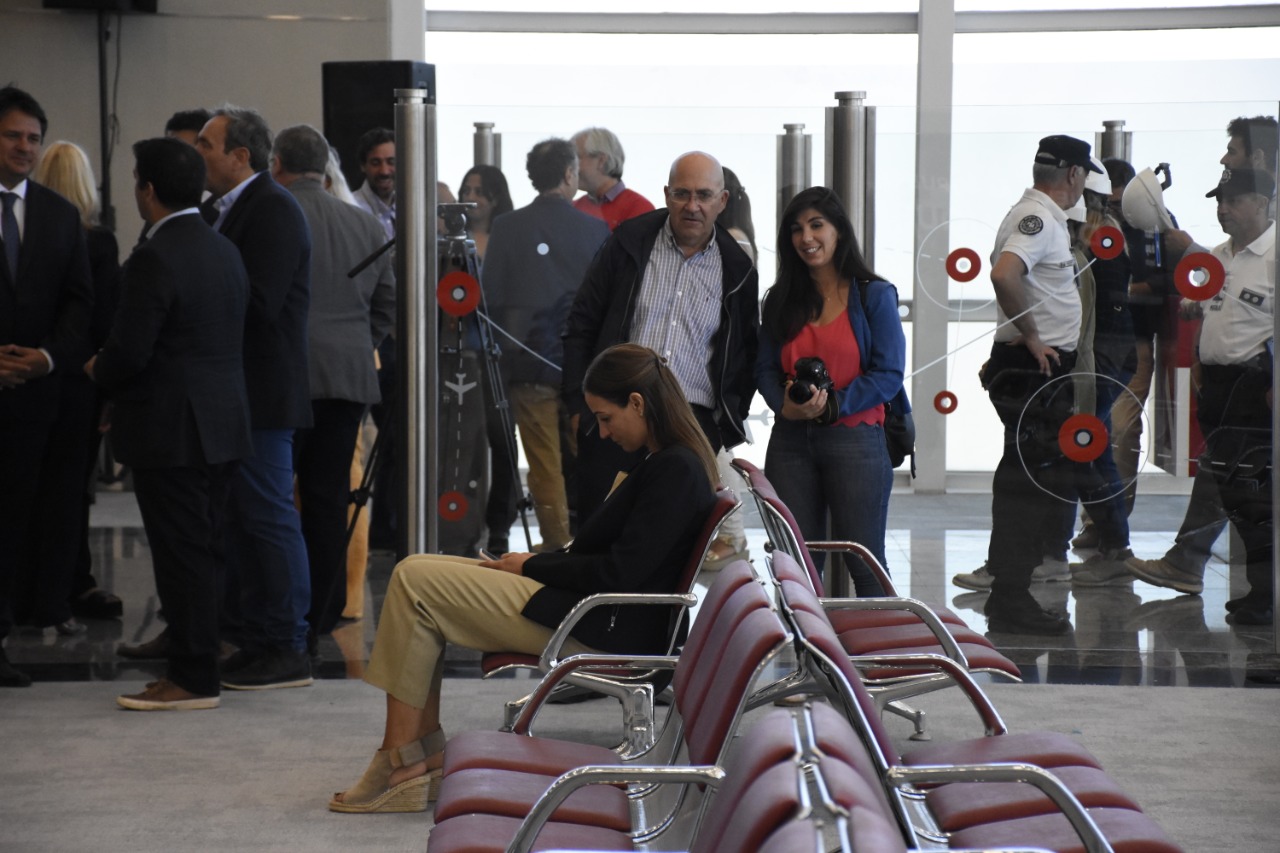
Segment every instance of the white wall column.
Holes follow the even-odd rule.
[[[950,218],[952,127],[952,64],[955,15],[953,0],[921,0],[918,21],[918,46],[915,220],[915,246],[936,229],[929,242],[947,247],[949,235],[945,224]],[[942,363],[913,377],[909,391],[917,430],[917,478],[912,482],[917,493],[944,493],[947,468],[945,417],[934,409],[933,397],[944,388],[946,371]],[[947,305],[948,283],[944,265],[936,258],[922,264],[917,257],[917,284],[915,292],[913,326],[913,365],[923,366],[945,358],[949,313]],[[935,294],[936,302],[924,293]]]
[[[386,58],[396,60],[425,61],[425,46],[426,12],[423,0],[386,0],[387,46]]]

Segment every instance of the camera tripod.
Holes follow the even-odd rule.
[[[481,354],[480,369],[488,398],[485,416],[495,415],[500,422],[510,467],[510,475],[519,492],[515,507],[519,516],[528,549],[533,550],[527,512],[534,505],[520,484],[514,426],[500,366],[500,349],[488,320],[488,307],[481,289],[479,310],[459,318],[441,314],[442,333],[439,351],[441,376],[456,376],[457,382],[441,382],[453,398],[437,429],[452,417],[456,419],[466,393],[477,386],[467,382],[465,364],[473,351]],[[474,242],[466,234],[465,210],[475,205],[466,203],[450,203],[438,205],[439,214],[445,221],[446,233],[438,238],[440,280],[452,272],[465,272],[478,282],[479,265]],[[394,393],[386,402],[383,423],[371,449],[360,484],[351,491],[350,499],[355,508],[347,530],[348,543],[369,499],[375,492],[374,484],[387,456],[386,448],[393,438],[399,407]],[[441,459],[458,459],[461,442],[468,439],[460,429],[445,429],[441,435]],[[351,271],[350,276],[356,275],[394,245],[393,239]],[[479,342],[478,351],[464,346],[470,323],[474,323]],[[476,506],[470,512],[483,512],[484,507]],[[449,482],[449,473],[443,473],[442,480]],[[455,470],[453,480],[457,481],[460,472]]]

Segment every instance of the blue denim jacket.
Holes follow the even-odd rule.
[[[860,350],[861,375],[846,387],[836,390],[841,418],[893,400],[903,386],[905,359],[905,340],[898,308],[896,288],[890,282],[872,281],[867,284],[867,308],[864,313],[859,287],[850,287],[847,310],[851,327]],[[768,405],[776,413],[782,409],[784,385],[787,376],[781,364],[782,342],[775,342],[766,328],[762,326],[759,333],[759,347],[755,371],[758,389]]]

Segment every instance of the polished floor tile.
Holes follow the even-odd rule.
[[[1059,638],[988,634],[994,643],[1022,668],[1028,682],[1197,686],[1256,686],[1275,682],[1280,666],[1272,628],[1235,628],[1225,623],[1224,601],[1244,588],[1243,569],[1226,561],[1231,545],[1224,535],[1206,573],[1204,595],[1191,597],[1136,581],[1108,587],[1083,589],[1066,582],[1035,583],[1032,592],[1043,605],[1068,611],[1074,631]],[[88,622],[89,631],[76,637],[60,637],[51,630],[16,630],[6,644],[9,659],[39,680],[135,680],[161,674],[162,663],[128,661],[114,654],[117,644],[148,640],[164,626],[153,584],[148,546],[130,493],[106,492],[94,507],[91,548],[99,584],[118,593],[125,601],[124,619]],[[963,590],[950,582],[954,574],[973,570],[985,561],[989,529],[990,495],[919,496],[905,493],[893,495],[886,552],[899,593],[953,609],[974,631],[987,632],[982,607],[987,594]],[[394,561],[388,554],[373,555],[369,568],[365,618],[343,624],[332,636],[321,638],[319,676],[329,678],[360,677],[374,636],[375,621]],[[1185,506],[1185,497],[1141,497],[1132,520],[1132,549],[1138,556],[1158,557],[1169,547]],[[449,677],[479,677],[476,652],[451,648],[445,668]],[[766,555],[764,532],[752,507],[745,512],[750,557],[759,565]]]

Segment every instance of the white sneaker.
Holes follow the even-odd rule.
[[[1134,580],[1134,575],[1130,573],[1126,561],[1133,558],[1133,552],[1128,548],[1119,548],[1095,554],[1081,563],[1072,564],[1072,583],[1079,586],[1111,586],[1129,584]]]
[[[956,586],[966,589],[978,591],[986,591],[990,589],[994,580],[993,576],[989,573],[986,562],[973,572],[959,573],[952,577],[952,581]]]
[[[1038,566],[1032,572],[1032,582],[1070,581],[1071,575],[1068,560],[1060,560],[1046,556]]]
[[[1032,571],[1031,582],[1066,581],[1071,580],[1071,573],[1066,560],[1059,560],[1046,556],[1038,566]],[[990,589],[994,580],[985,563],[981,567],[972,572],[956,574],[952,579],[953,584],[961,588],[979,591],[986,591]]]

